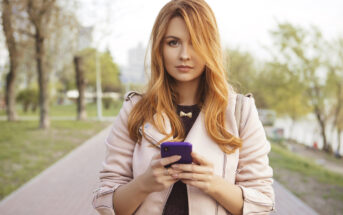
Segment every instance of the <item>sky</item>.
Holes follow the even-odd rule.
[[[213,10],[216,17],[223,47],[238,47],[243,50],[249,51],[256,57],[260,59],[268,59],[269,55],[264,47],[272,47],[272,42],[269,31],[275,29],[278,22],[289,22],[306,28],[312,25],[319,27],[322,31],[325,38],[332,39],[339,37],[343,37],[343,0],[248,0],[208,0],[207,2]],[[145,46],[147,45],[153,24],[159,11],[168,1],[164,0],[85,0],[79,0],[78,13],[79,20],[86,26],[96,26],[94,30],[94,42],[93,46],[102,49],[108,48],[111,52],[115,61],[121,65],[126,65],[128,60],[127,51],[141,43]]]
[[[269,31],[275,29],[278,22],[287,22],[304,27],[308,27],[314,25],[320,28],[327,39],[333,39],[339,37],[343,37],[343,0],[228,0],[208,0],[207,2],[213,10],[216,17],[223,47],[238,47],[243,50],[251,52],[257,59],[268,59],[269,55],[265,47],[272,48],[272,42]],[[75,11],[80,22],[86,26],[95,26],[93,33],[94,43],[91,45],[101,50],[109,49],[115,61],[122,66],[127,66],[128,58],[127,53],[130,48],[136,47],[141,42],[145,47],[148,42],[152,27],[156,17],[160,10],[168,1],[162,0],[76,0],[78,3]],[[0,49],[0,65],[4,64],[7,54],[2,34]]]

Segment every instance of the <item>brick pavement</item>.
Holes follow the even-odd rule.
[[[110,126],[89,140],[34,178],[0,202],[0,214],[3,215],[97,215],[91,204],[93,190],[97,188],[98,184],[98,173],[105,155],[105,150],[104,141],[110,129]],[[291,215],[295,214],[310,215],[317,215],[316,212],[291,193],[275,180],[274,186],[276,197],[276,212],[272,213],[274,215]]]

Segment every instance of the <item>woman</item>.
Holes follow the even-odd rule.
[[[252,97],[243,97],[242,108],[237,108],[237,95],[227,82],[223,65],[220,41],[215,17],[207,3],[202,0],[172,0],[163,7],[156,20],[151,35],[151,75],[147,90],[143,95],[133,92],[127,94],[122,108],[106,141],[107,153],[100,176],[101,185],[94,195],[93,205],[100,214],[159,214],[197,214],[269,214],[274,208],[274,192],[272,186],[273,169],[269,166],[268,155],[271,146],[267,140]],[[165,166],[179,160],[179,155],[161,159],[159,145],[166,141],[185,141],[193,144],[192,164],[173,165],[166,170]],[[237,111],[239,120],[234,116]]]

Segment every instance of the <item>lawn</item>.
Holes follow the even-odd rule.
[[[270,160],[270,164],[273,168],[274,172],[274,178],[320,214],[342,214],[343,208],[343,175],[332,172],[316,164],[314,160],[307,159],[295,154],[282,145],[274,143],[272,143],[272,149],[269,155]]]
[[[43,130],[38,129],[38,121],[27,121],[11,122],[1,121],[0,126],[0,200],[51,165],[67,154],[69,152],[100,131],[109,125],[112,122],[89,121],[51,121],[51,129]]]
[[[272,152],[270,156],[270,162],[272,167],[276,167],[286,169],[297,172],[301,173],[307,176],[312,177],[323,183],[329,184],[333,184],[338,185],[343,187],[343,175],[338,174],[330,171],[318,165],[313,161],[306,158],[301,157],[293,153],[281,145],[277,144],[272,144]]]

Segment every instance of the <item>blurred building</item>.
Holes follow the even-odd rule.
[[[144,70],[145,49],[142,44],[143,43],[139,43],[136,47],[133,48],[128,51],[128,64],[126,67],[122,67],[121,72],[121,81],[124,83],[133,83],[142,84],[146,82],[146,78]]]

